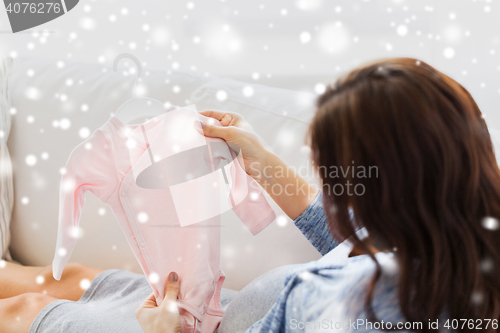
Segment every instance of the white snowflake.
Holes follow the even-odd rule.
[[[309,32],[305,31],[301,33],[299,37],[301,42],[301,43],[305,44],[310,42],[312,38],[311,34]]]
[[[253,87],[249,86],[245,86],[243,89],[243,94],[245,97],[249,97],[253,96],[254,92],[254,91]]]
[[[88,138],[90,134],[90,130],[86,127],[82,127],[79,131],[79,136],[83,139],[84,139]]]
[[[86,290],[90,287],[91,281],[87,279],[83,279],[81,280],[79,285],[81,289]]]
[[[399,25],[397,28],[397,34],[400,36],[406,36],[408,32],[408,28],[404,25]]]
[[[276,221],[277,225],[281,227],[285,227],[288,223],[288,220],[285,216],[281,215],[277,217]]]
[[[25,96],[29,99],[33,100],[37,100],[41,98],[42,95],[39,89],[35,87],[27,87],[25,91]]]
[[[29,154],[31,155],[26,156],[25,161],[25,163],[29,166],[33,166],[37,163],[37,159],[35,155]]]
[[[158,274],[154,272],[152,272],[149,276],[149,281],[154,284],[159,282],[160,278]]]
[[[348,49],[350,43],[351,37],[349,31],[343,26],[341,22],[327,24],[321,28],[318,32],[317,39],[320,47],[325,51],[332,54],[340,54],[344,52]]]
[[[325,84],[321,83],[317,83],[314,88],[315,92],[318,94],[323,94],[325,92],[326,88]]]
[[[216,94],[216,98],[220,101],[225,101],[228,97],[228,96],[227,92],[223,90],[218,90]]]
[[[498,230],[500,224],[498,219],[493,217],[484,217],[481,222],[483,227],[486,229],[491,230],[493,231]]]
[[[64,130],[66,130],[70,128],[71,127],[71,123],[69,119],[65,118],[62,118],[59,122],[59,127]]]
[[[452,47],[448,47],[444,49],[443,53],[444,57],[450,59],[454,57],[455,55],[455,51]]]
[[[144,212],[140,212],[137,217],[139,222],[142,223],[146,223],[149,219],[149,218],[148,214]]]
[[[41,275],[38,275],[36,278],[36,283],[39,284],[43,284],[45,282],[45,278]]]

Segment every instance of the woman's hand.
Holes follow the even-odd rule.
[[[266,143],[259,137],[240,114],[220,111],[201,111],[201,128],[196,128],[206,136],[222,138],[227,142],[237,145],[241,150],[240,154],[243,158],[243,162],[245,171],[261,185],[271,197],[292,220],[298,218],[314,199],[318,192],[317,187],[309,184],[280,158],[270,150]],[[216,125],[210,118],[219,120],[222,126]]]
[[[258,181],[263,168],[267,163],[270,152],[269,148],[265,142],[260,138],[242,116],[236,113],[217,111],[203,111],[199,113],[205,117],[200,117],[201,129],[199,129],[205,136],[222,138],[227,142],[237,145],[241,151],[242,160],[245,170],[250,176]],[[213,119],[219,120],[222,126],[216,125]]]
[[[160,306],[158,306],[153,293],[145,300],[135,312],[135,315],[145,333],[179,333],[181,329],[180,317],[176,302],[179,290],[178,276],[175,272],[171,272],[166,283],[165,297]]]

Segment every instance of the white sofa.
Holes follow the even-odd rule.
[[[17,58],[14,62],[10,79],[12,104],[13,108],[12,129],[8,144],[11,154],[14,172],[15,202],[11,225],[12,239],[10,248],[13,258],[25,265],[50,265],[53,257],[56,240],[60,170],[65,164],[71,150],[90,132],[101,126],[120,105],[132,95],[133,76],[124,63],[120,63],[118,74],[112,71],[110,64],[103,65],[77,62],[59,62],[55,60],[39,58]],[[199,110],[206,109],[228,110],[242,113],[255,129],[287,162],[296,167],[306,166],[309,156],[308,150],[303,148],[308,123],[313,115],[315,95],[226,79],[184,72],[146,71],[141,82],[144,95],[177,105],[195,104]],[[302,236],[289,219],[273,204],[278,216],[278,220],[254,238],[231,211],[223,215],[221,264],[227,276],[225,287],[239,289],[261,273],[280,265],[305,262],[319,258],[319,254]],[[141,272],[110,209],[91,194],[87,194],[87,201],[80,224],[83,233],[70,260],[82,262],[101,269],[117,268]],[[227,91],[227,99],[222,101],[216,97],[219,90]]]

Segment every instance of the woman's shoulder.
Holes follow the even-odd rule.
[[[355,257],[325,262],[312,262],[289,273],[287,283],[292,284],[287,301],[287,325],[293,325],[293,323],[316,323],[322,329],[335,329],[335,325],[347,325],[352,329],[352,321],[360,325],[362,320],[366,321],[365,307],[364,306],[368,288],[376,271],[376,264],[367,254]],[[376,257],[382,269],[382,273],[376,286],[374,294],[373,308],[378,319],[393,322],[401,321],[397,295],[397,267],[394,255],[390,253],[377,253]]]

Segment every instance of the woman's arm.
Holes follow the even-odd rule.
[[[262,163],[262,167],[259,169],[260,173],[255,179],[266,191],[271,197],[290,218],[294,220],[298,218],[318,195],[318,187],[310,184],[303,178],[299,175],[277,155],[267,149],[263,154]]]
[[[238,146],[241,152],[239,158],[246,172],[262,186],[271,197],[290,218],[295,220],[303,213],[318,194],[318,189],[300,176],[278,156],[271,151],[267,145],[254,131],[241,115],[234,113],[218,111],[202,111],[201,128],[197,129],[206,136],[223,138],[228,143]],[[222,125],[217,127],[211,118],[219,120]]]
[[[322,192],[320,191],[317,196],[305,211],[294,221],[295,225],[309,241],[323,256],[335,248],[339,244],[332,236],[329,230],[326,217],[325,211],[323,207],[322,196]]]
[[[327,253],[338,245],[330,233],[327,225],[325,213],[322,203],[322,194],[315,186],[310,184],[298,174],[280,158],[272,152],[265,142],[259,137],[241,115],[235,113],[216,111],[202,111],[201,115],[202,121],[198,130],[208,137],[220,137],[230,144],[237,145],[241,151],[239,158],[247,173],[260,184],[289,217],[294,220],[295,224],[316,249],[323,255]],[[216,125],[211,118],[219,120],[222,126]]]

